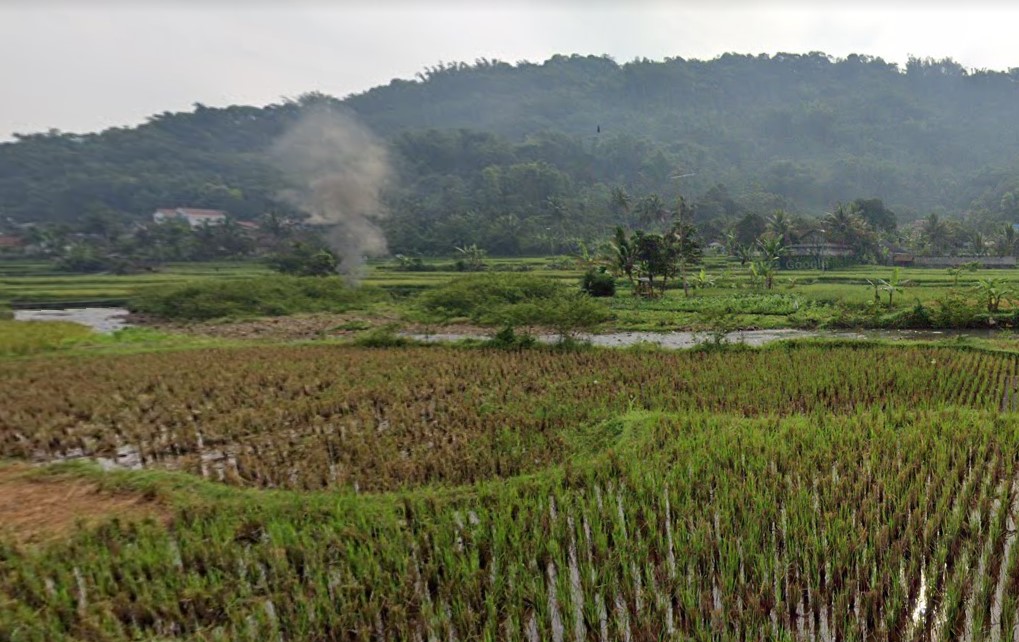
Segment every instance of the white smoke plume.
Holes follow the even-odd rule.
[[[377,223],[387,214],[381,199],[382,191],[392,176],[392,172],[385,146],[352,115],[324,107],[315,107],[310,109],[276,141],[270,152],[275,165],[287,175],[294,187],[281,194],[284,199],[310,216],[309,224],[327,226],[326,239],[341,258],[340,271],[351,281],[358,280],[362,257],[383,255],[386,251],[386,239]]]

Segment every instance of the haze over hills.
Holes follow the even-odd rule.
[[[694,205],[697,220],[716,229],[749,213],[767,214],[777,208],[806,215],[821,214],[840,201],[879,197],[904,221],[935,211],[966,217],[977,226],[1019,220],[1019,73],[966,70],[952,60],[911,59],[905,68],[863,55],[839,59],[813,53],[751,56],[730,54],[708,61],[675,59],[618,64],[605,56],[556,56],[540,64],[487,61],[431,67],[413,81],[399,80],[341,100],[317,94],[267,108],[235,107],[156,115],[141,127],[84,135],[50,133],[19,136],[15,142],[0,145],[0,215],[19,221],[72,221],[96,212],[141,219],[158,207],[183,205],[225,209],[245,219],[292,208],[279,194],[288,186],[284,174],[267,159],[274,143],[308,106],[326,104],[351,110],[387,144],[395,172],[385,196],[391,214],[385,228],[393,251],[447,252],[457,243],[477,243],[496,253],[533,252],[569,237],[592,238],[626,217],[612,202],[612,188],[622,187],[635,199],[656,192],[668,203],[681,193]]]

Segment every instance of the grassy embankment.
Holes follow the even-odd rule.
[[[902,282],[889,307],[887,290],[878,290],[879,302],[874,304],[875,290],[871,283],[891,277],[890,267],[866,266],[830,271],[779,271],[772,290],[752,287],[748,270],[714,257],[705,264],[712,283],[685,296],[679,288],[669,289],[663,298],[648,300],[634,297],[625,281],[620,282],[616,297],[599,301],[612,314],[600,329],[655,331],[710,328],[721,326],[736,328],[893,327],[998,327],[1014,325],[1013,297],[1019,297],[1019,273],[1012,270],[987,270],[955,276],[942,269],[903,269],[899,275]],[[241,289],[254,289],[248,285],[269,275],[262,265],[251,263],[168,265],[159,272],[136,275],[72,275],[49,273],[44,263],[0,262],[0,300],[14,305],[119,304],[146,292],[162,293],[187,285],[241,281]],[[368,317],[377,316],[380,323],[415,320],[416,300],[424,293],[462,277],[448,260],[425,261],[436,270],[424,272],[399,272],[390,261],[370,264],[363,283],[390,294],[385,306],[375,297],[360,310]],[[524,271],[574,285],[583,270],[558,259],[505,259],[490,261],[490,271]],[[277,306],[271,301],[265,310],[200,312],[193,317],[234,316],[318,311],[327,306],[319,304]],[[979,283],[981,279],[1000,279],[1007,292],[997,313],[989,314]]]

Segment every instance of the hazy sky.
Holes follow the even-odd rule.
[[[393,0],[319,2],[163,0],[110,1],[0,0],[0,137],[55,128],[80,132],[138,123],[152,113],[189,109],[194,101],[209,105],[264,104],[313,90],[341,96],[412,75],[437,61],[472,61],[478,57],[539,61],[557,53],[609,54],[621,63],[636,57],[712,58],[724,52],[759,53],[824,51],[833,55],[864,53],[903,63],[908,55],[952,57],[967,67],[998,69],[1019,68],[1019,8],[1008,3],[916,2],[766,2],[732,1],[672,2],[492,1],[401,2]]]

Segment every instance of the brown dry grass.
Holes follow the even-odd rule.
[[[353,313],[314,313],[288,316],[238,320],[219,320],[187,323],[183,322],[168,322],[138,314],[129,315],[127,319],[132,324],[171,333],[226,339],[280,340],[284,341],[329,338],[333,339],[357,336],[362,330],[344,329],[352,324],[361,324],[375,328],[395,323],[402,324],[402,328],[408,332],[425,334],[444,333],[484,336],[492,334],[499,329],[468,324],[442,324],[426,325],[402,321],[397,315]],[[549,332],[538,328],[517,328],[518,332],[530,330],[540,334]]]
[[[42,544],[68,537],[79,526],[92,527],[116,517],[122,520],[144,520],[147,516],[168,524],[171,512],[156,500],[125,492],[113,492],[101,489],[96,483],[70,476],[42,477],[32,474],[33,468],[22,464],[0,465],[0,538],[9,538],[19,544]]]

